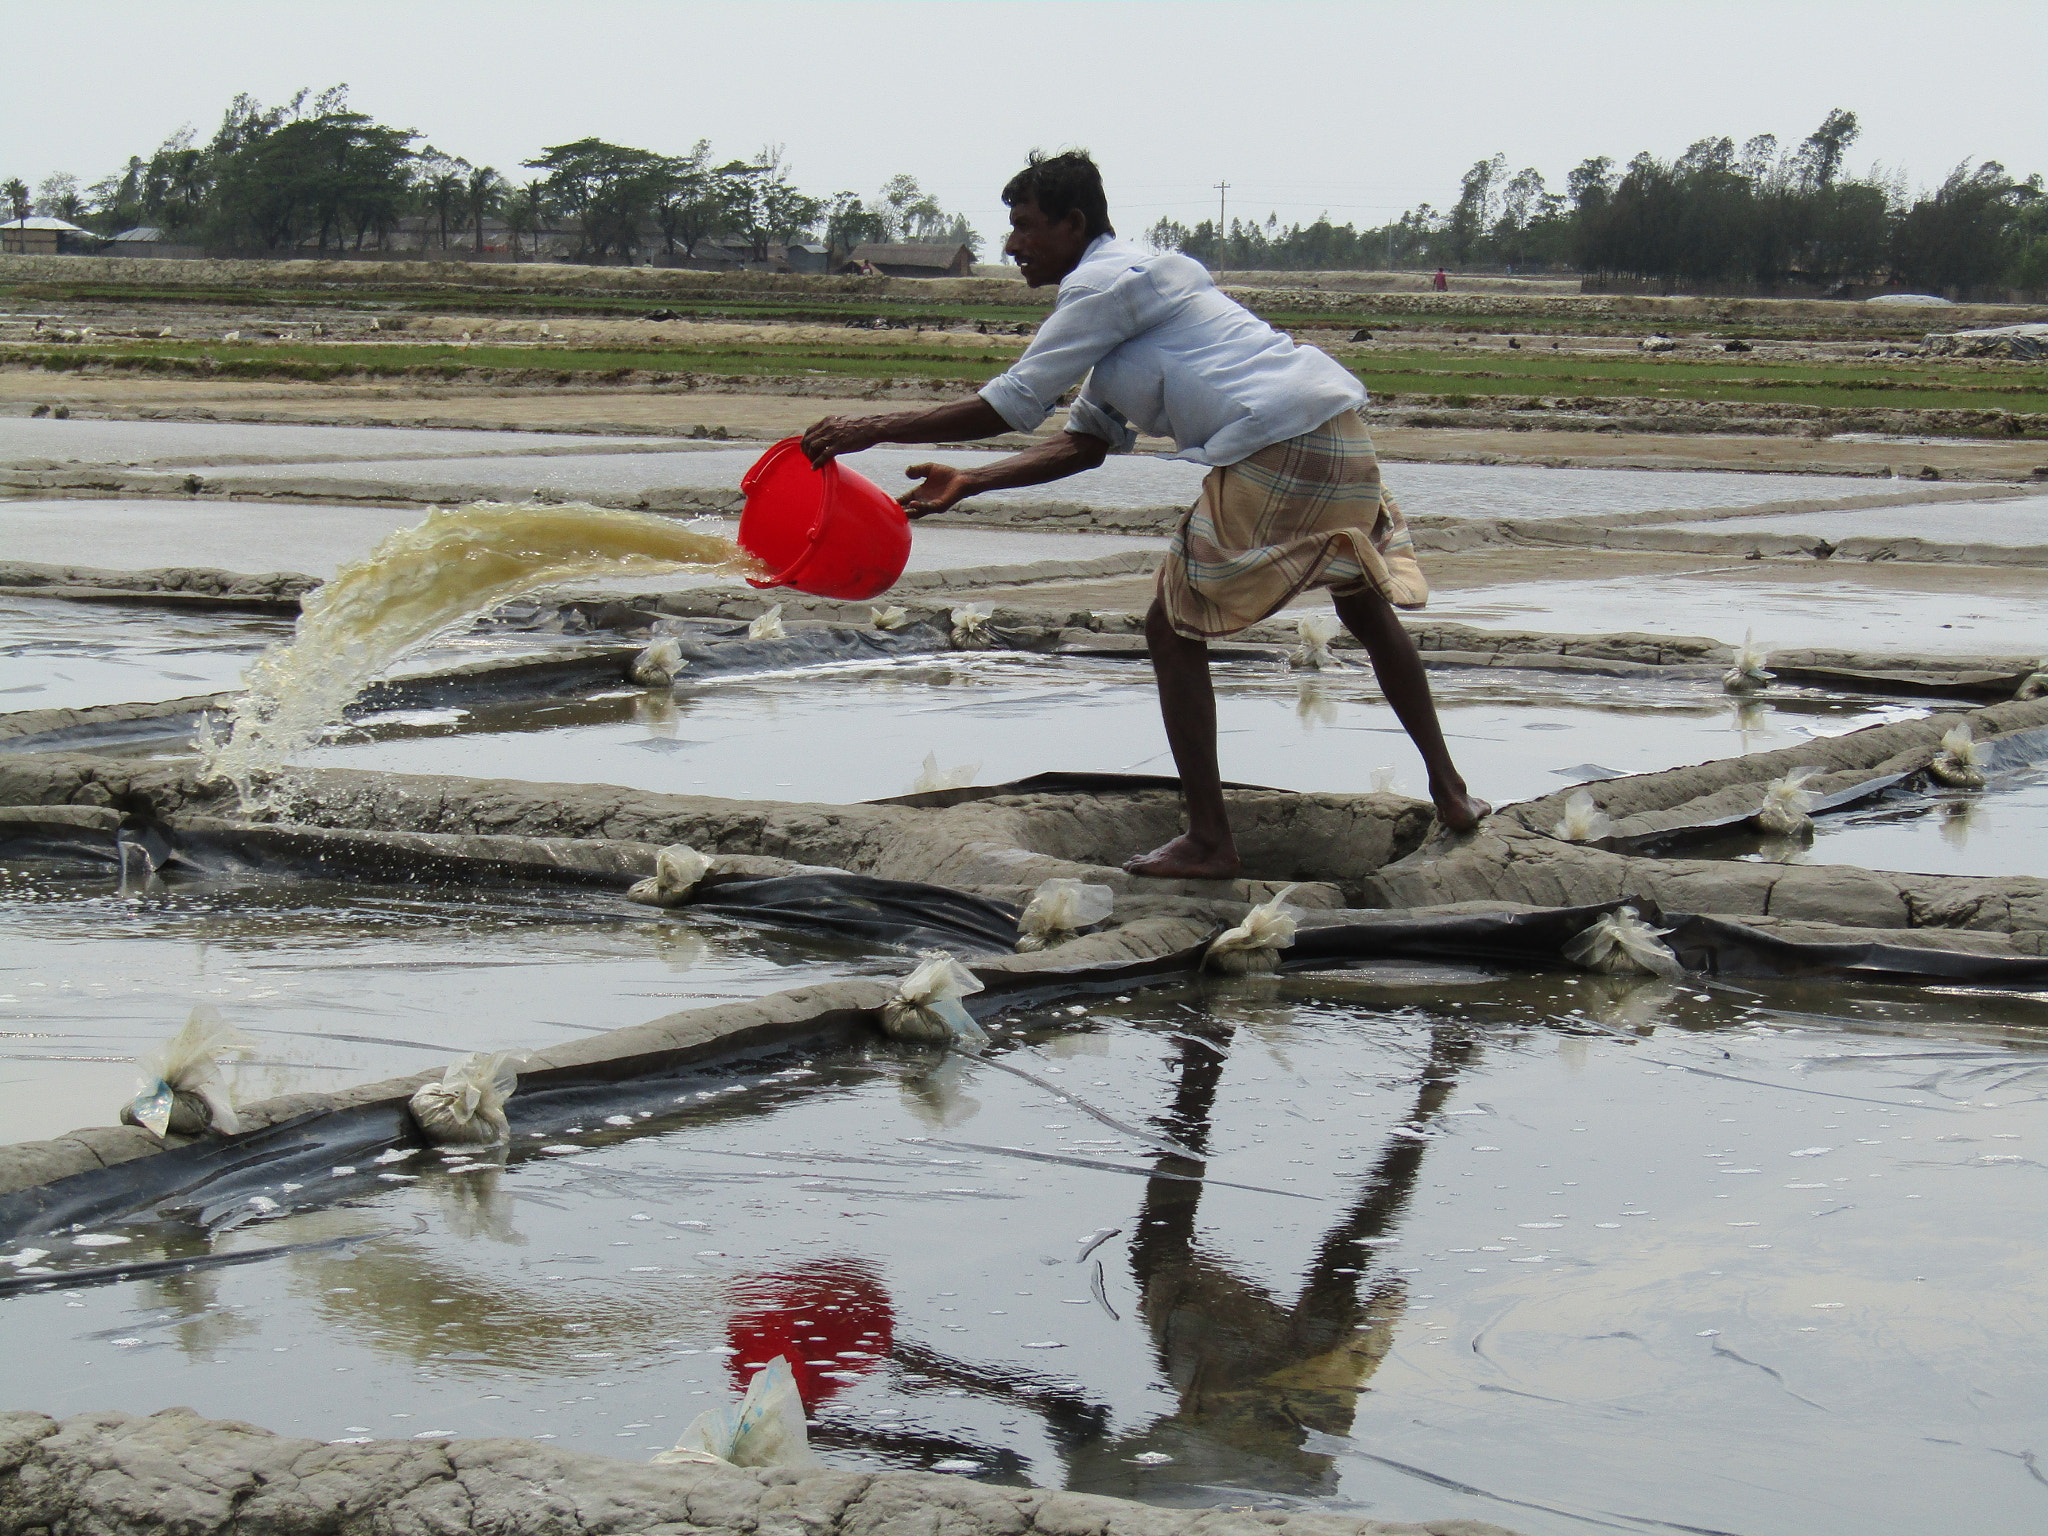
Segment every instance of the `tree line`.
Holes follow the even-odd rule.
[[[159,228],[166,242],[222,249],[353,251],[390,249],[403,230],[446,251],[484,251],[486,222],[501,222],[513,255],[537,253],[541,236],[560,234],[577,261],[630,260],[653,252],[689,259],[709,240],[739,239],[765,260],[769,246],[813,238],[841,252],[865,242],[942,242],[967,245],[978,256],[983,242],[962,215],[950,214],[908,174],[895,175],[871,198],[847,191],[821,198],[798,188],[781,146],[767,146],[748,159],[722,159],[703,138],[684,153],[665,153],[588,138],[545,148],[518,179],[423,143],[417,130],[387,126],[349,108],[345,85],[316,94],[303,89],[285,103],[267,108],[248,94],[237,95],[211,138],[201,143],[188,127],[89,187],[67,174],[50,175],[32,192],[19,177],[0,185],[14,218],[35,214],[63,218],[106,236],[139,226]]]
[[[2020,182],[1996,161],[1959,165],[1936,187],[1911,196],[1899,176],[1847,174],[1845,159],[1860,130],[1854,113],[1837,109],[1809,137],[1788,148],[1766,133],[1738,145],[1729,137],[1703,139],[1669,162],[1644,151],[1622,166],[1606,156],[1589,157],[1569,173],[1563,192],[1553,191],[1533,167],[1510,174],[1502,153],[1476,163],[1464,174],[1456,203],[1442,213],[1425,203],[1381,227],[1334,226],[1326,216],[1309,224],[1231,220],[1227,231],[1206,220],[1191,227],[1163,218],[1147,234],[1154,248],[1179,250],[1217,269],[1313,270],[1435,268],[1539,273],[1564,270],[1657,283],[1751,287],[1813,286],[1823,291],[1893,282],[1962,297],[2007,290],[2048,291],[2048,199],[2039,173]]]

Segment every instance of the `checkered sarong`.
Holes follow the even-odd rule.
[[[1308,588],[1328,588],[1338,594],[1373,587],[1398,608],[1425,607],[1429,586],[1413,552],[1412,537],[1395,499],[1382,487],[1377,457],[1363,419],[1349,409],[1319,428],[1265,448],[1239,463],[1214,469],[1205,479],[1201,495],[1179,523],[1158,578],[1158,595],[1176,632],[1194,640],[1226,636],[1268,617]]]

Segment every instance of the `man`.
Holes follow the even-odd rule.
[[[1149,253],[1115,238],[1098,169],[1084,151],[1031,158],[1002,191],[1012,227],[1005,249],[1032,288],[1058,283],[1059,299],[1019,362],[972,398],[919,411],[820,420],[801,440],[813,463],[880,444],[966,440],[1038,428],[1065,391],[1087,378],[1062,432],[1024,452],[972,471],[930,462],[908,470],[923,483],[900,498],[912,518],[938,513],[979,492],[1044,483],[1097,467],[1111,450],[1129,451],[1141,430],[1174,438],[1181,458],[1213,467],[1201,495],[1176,530],[1146,623],[1168,740],[1181,777],[1189,824],[1186,834],[1125,864],[1133,873],[1169,878],[1228,878],[1239,871],[1218,768],[1215,705],[1205,642],[1261,621],[1308,588],[1330,588],[1339,617],[1368,650],[1383,690],[1424,759],[1439,820],[1454,831],[1469,831],[1491,808],[1470,794],[1446,750],[1420,657],[1392,610],[1425,604],[1428,590],[1398,508],[1380,487],[1377,461],[1360,415],[1366,391],[1326,353],[1299,346],[1220,293],[1202,265],[1182,255]]]

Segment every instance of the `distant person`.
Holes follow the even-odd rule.
[[[1140,432],[1173,437],[1181,458],[1211,467],[1200,496],[1175,531],[1145,624],[1169,743],[1181,777],[1188,832],[1125,865],[1133,873],[1172,878],[1229,878],[1240,871],[1221,787],[1214,698],[1206,643],[1265,619],[1311,587],[1330,589],[1339,617],[1367,649],[1384,692],[1423,757],[1440,822],[1463,833],[1491,810],[1469,793],[1445,746],[1421,658],[1393,609],[1423,607],[1428,591],[1400,510],[1382,488],[1376,455],[1360,411],[1367,397],[1357,379],[1324,352],[1295,343],[1222,294],[1200,263],[1178,253],[1153,253],[1115,238],[1098,169],[1082,150],[1048,157],[1037,154],[1002,190],[1012,228],[1005,247],[1030,287],[1058,284],[1058,300],[1021,359],[972,398],[916,411],[818,420],[801,440],[813,464],[884,443],[956,441],[1037,429],[1066,390],[1086,380],[1062,432],[1023,452],[972,471],[929,462],[909,469],[922,483],[899,498],[912,518],[943,512],[974,493],[1048,482],[1098,467],[1112,450],[1129,451]]]
[[[1436,292],[1447,292],[1448,284],[1447,274],[1443,268],[1439,267],[1435,272],[1432,279],[1432,287]]]

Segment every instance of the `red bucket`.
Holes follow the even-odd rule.
[[[908,518],[896,501],[865,477],[832,461],[818,471],[800,450],[798,437],[776,442],[750,469],[740,485],[746,499],[736,541],[775,574],[765,579],[748,579],[755,588],[786,586],[816,596],[848,600],[872,599],[890,588],[900,578],[909,557],[911,536]]]

